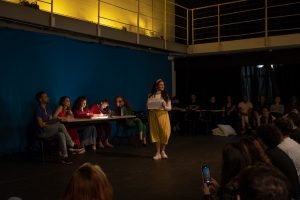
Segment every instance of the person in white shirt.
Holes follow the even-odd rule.
[[[166,153],[166,148],[171,132],[171,128],[169,116],[168,110],[169,112],[171,109],[171,100],[165,89],[164,81],[162,79],[158,79],[154,84],[152,88],[151,92],[148,97],[147,103],[147,107],[149,111],[149,122],[151,142],[155,143],[156,149],[156,153],[153,158],[154,160],[167,159],[168,157]]]
[[[291,131],[292,127],[292,122],[288,119],[280,118],[276,120],[275,119],[275,124],[280,130],[282,135],[282,139],[280,143],[278,144],[278,148],[279,148],[287,154],[294,163],[294,164],[296,168],[299,180],[300,180],[300,144],[299,144],[295,141],[289,137],[289,132]]]

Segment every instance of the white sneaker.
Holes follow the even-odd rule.
[[[162,154],[157,154],[152,158],[155,160],[160,160],[162,158],[161,155]]]
[[[168,159],[168,157],[166,153],[164,152],[166,151],[162,151],[161,153],[161,157],[164,159]]]
[[[80,149],[78,152],[77,150],[77,154],[84,154],[86,152],[85,149],[86,148],[84,148]]]

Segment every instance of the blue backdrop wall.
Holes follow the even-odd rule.
[[[163,78],[167,85],[167,89],[171,89],[171,64],[166,55],[157,54],[118,47],[114,47],[68,39],[63,37],[46,34],[8,29],[4,28],[0,30],[0,64],[1,68],[0,91],[0,104],[2,107],[0,114],[0,152],[11,152],[24,151],[27,144],[27,137],[28,127],[33,119],[36,102],[34,98],[36,93],[41,90],[48,92],[50,99],[50,106],[54,110],[60,97],[67,94],[74,101],[77,96],[84,95],[88,97],[88,105],[97,102],[104,98],[109,98],[112,102],[114,97],[117,95],[125,96],[136,110],[145,110],[145,102],[148,94],[154,81],[159,78]]]

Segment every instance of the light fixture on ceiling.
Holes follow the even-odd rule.
[[[263,65],[257,65],[257,68],[263,68],[265,66]]]

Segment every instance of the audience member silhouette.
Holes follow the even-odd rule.
[[[111,185],[106,175],[98,165],[94,165],[90,163],[85,163],[78,168],[73,174],[66,188],[64,195],[63,200],[113,200],[113,190]]]
[[[293,161],[291,159],[288,155],[277,146],[282,140],[282,137],[280,131],[276,126],[267,124],[269,125],[264,125],[257,128],[256,133],[258,140],[274,166],[278,168],[288,179],[291,184],[292,188],[291,192],[292,196],[296,199],[299,197],[300,193],[300,188],[299,181],[296,168]]]
[[[246,168],[239,174],[238,179],[238,191],[237,200],[291,200],[291,196],[289,191],[290,189],[290,185],[286,177],[279,171],[275,168],[269,165],[253,165],[255,166],[250,166]]]

